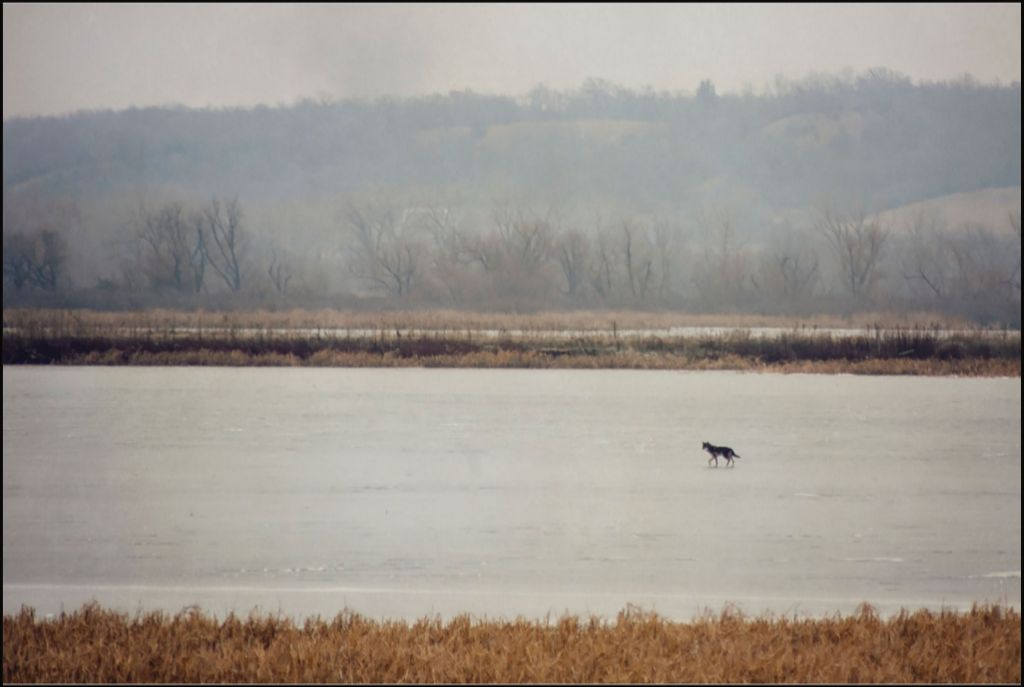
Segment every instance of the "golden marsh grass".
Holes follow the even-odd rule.
[[[127,615],[91,605],[50,619],[38,619],[29,608],[3,618],[3,682],[549,682],[927,682],[1020,682],[1021,625],[1019,612],[998,606],[977,606],[967,612],[917,610],[882,619],[866,604],[855,615],[810,619],[767,616],[749,619],[734,611],[699,616],[690,622],[674,622],[629,607],[612,622],[568,616],[555,621],[488,621],[459,616],[446,622],[426,617],[413,623],[374,620],[346,612],[331,620],[311,619],[299,625],[286,618],[253,615],[219,620],[194,608],[172,615],[156,612]]]

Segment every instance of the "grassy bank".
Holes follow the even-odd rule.
[[[3,682],[792,682],[1021,682],[1021,625],[1019,612],[995,606],[976,607],[967,613],[916,611],[882,619],[865,605],[856,615],[818,619],[767,617],[749,619],[731,611],[680,623],[630,609],[619,614],[613,623],[567,616],[555,622],[474,620],[464,615],[451,620],[423,619],[414,623],[374,621],[354,614],[341,614],[331,621],[315,619],[298,626],[287,619],[256,616],[218,620],[194,609],[172,616],[155,612],[130,616],[91,606],[42,621],[29,609],[3,618]]]
[[[318,317],[303,313],[243,313],[212,317],[187,313],[151,313],[121,314],[76,312],[13,311],[4,313],[3,364],[284,366],[594,368],[662,369],[715,369],[827,373],[996,376],[1020,376],[1021,350],[1020,332],[950,331],[937,327],[872,327],[838,332],[813,325],[773,322],[778,331],[766,337],[732,325],[695,324],[661,315],[627,314],[622,327],[612,314],[568,313],[564,322],[552,315],[514,316],[481,315],[477,321],[464,313],[409,313],[406,323],[396,319],[396,313],[377,314],[382,320],[373,328],[368,314],[321,313]],[[681,333],[679,327],[720,327]]]

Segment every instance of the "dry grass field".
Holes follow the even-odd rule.
[[[674,327],[773,327],[790,329],[837,328],[847,329],[892,328],[911,328],[974,329],[968,322],[929,312],[897,315],[888,313],[860,313],[847,317],[822,315],[800,318],[771,315],[741,315],[615,310],[584,310],[526,313],[521,314],[462,310],[399,310],[379,311],[290,309],[219,312],[211,311],[183,311],[156,309],[142,311],[108,312],[85,310],[38,310],[10,308],[3,311],[4,327],[45,327],[84,333],[94,329],[107,330],[111,328],[168,330],[177,328],[294,329],[314,330],[321,329],[447,331],[474,331],[487,330],[531,332],[560,331],[662,330]]]
[[[937,322],[870,324],[824,320],[807,323],[768,318],[718,319],[662,313],[628,313],[584,312],[513,315],[444,311],[397,313],[306,312],[302,311],[213,314],[160,311],[133,313],[5,310],[2,364],[379,367],[436,367],[736,370],[771,372],[986,376],[1020,376],[1021,348],[1020,332],[954,329],[959,323]],[[770,337],[753,335],[752,327],[770,327],[776,330]],[[682,333],[678,327],[704,328]]]
[[[774,617],[747,618],[728,609],[720,615],[706,614],[689,622],[672,622],[630,607],[611,622],[567,616],[555,621],[489,621],[460,616],[447,622],[426,618],[413,623],[376,621],[346,612],[329,621],[314,619],[298,625],[285,618],[262,616],[215,618],[192,608],[173,616],[157,612],[129,616],[90,605],[51,619],[38,619],[29,608],[3,618],[3,682],[475,682],[782,682],[1021,683],[1021,625],[1019,612],[996,606],[977,606],[967,613],[914,611],[882,619],[866,604],[855,615],[813,619]]]

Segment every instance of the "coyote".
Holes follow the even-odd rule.
[[[741,458],[732,448],[721,446],[715,446],[705,441],[702,446],[703,450],[707,451],[710,455],[708,462],[710,466],[711,460],[715,460],[715,466],[718,467],[718,460],[720,456],[726,459],[727,465],[734,466],[733,458]]]

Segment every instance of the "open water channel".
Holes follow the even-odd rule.
[[[90,599],[121,610],[179,610],[193,603],[219,615],[252,611],[331,618],[344,608],[376,617],[413,619],[424,616],[557,617],[564,612],[610,616],[630,603],[682,621],[731,604],[748,614],[851,612],[864,601],[887,613],[904,608],[963,608],[986,600],[1021,607],[1021,379],[828,376],[712,372],[539,370],[27,367],[3,368],[3,612],[33,605],[41,615],[75,609]],[[709,466],[701,442],[730,445],[741,455],[733,468]]]

